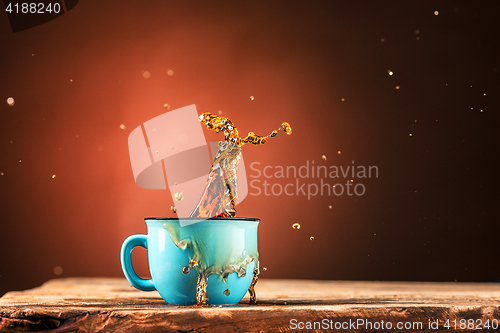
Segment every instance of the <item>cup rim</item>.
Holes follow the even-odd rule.
[[[198,220],[202,221],[206,220],[211,221],[240,221],[242,222],[247,221],[260,222],[260,219],[256,218],[236,217],[229,218],[223,217],[213,217],[209,218],[199,217],[147,217],[143,219],[146,221],[150,220],[167,221],[191,221]]]

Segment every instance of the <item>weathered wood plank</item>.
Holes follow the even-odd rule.
[[[26,291],[6,293],[0,300],[0,332],[26,331],[83,332],[139,331],[144,332],[231,332],[235,331],[264,332],[276,331],[283,332],[297,330],[299,323],[319,323],[324,328],[342,332],[377,331],[373,325],[390,322],[393,326],[399,322],[422,323],[422,327],[416,326],[415,331],[423,332],[429,328],[429,321],[438,320],[440,329],[449,332],[468,332],[471,328],[460,329],[460,319],[475,320],[477,324],[500,319],[500,284],[404,282],[359,282],[337,281],[281,280],[260,280],[256,288],[258,305],[248,305],[248,296],[236,306],[216,306],[204,308],[171,306],[165,303],[157,292],[141,292],[130,286],[126,280],[121,278],[69,278],[49,281],[40,287]],[[445,320],[457,320],[457,329],[444,329]],[[335,329],[335,325],[350,323],[346,329]],[[365,324],[353,328],[352,323],[358,324],[363,319]],[[394,328],[384,330],[390,332],[406,331]],[[374,329],[370,330],[366,321],[370,321]]]

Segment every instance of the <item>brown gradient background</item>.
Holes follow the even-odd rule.
[[[223,111],[244,132],[268,133],[285,120],[293,126],[293,136],[280,135],[264,146],[245,146],[244,151],[248,175],[256,175],[248,166],[254,161],[273,166],[304,165],[308,159],[318,165],[374,165],[379,167],[379,178],[354,180],[367,188],[364,196],[317,196],[309,200],[303,196],[249,196],[238,208],[238,216],[260,217],[259,242],[263,278],[387,280],[498,281],[499,196],[498,191],[500,16],[499,2],[445,1],[434,2],[368,1],[83,1],[60,18],[28,30],[12,34],[6,14],[0,12],[0,173],[1,208],[0,215],[0,293],[34,287],[52,278],[75,276],[123,276],[119,260],[120,245],[128,235],[146,232],[144,216],[172,216],[170,192],[142,189],[134,184],[127,146],[128,133],[142,123],[165,112],[164,102],[174,109],[196,103],[199,113]],[[148,275],[146,250],[136,250],[133,259],[141,276]],[[217,134],[204,131],[208,141],[221,140]],[[284,185],[293,179],[268,179]],[[14,96],[16,104],[10,108],[5,101]],[[303,226],[297,231],[290,227],[296,221]],[[53,272],[58,265],[64,270],[60,276]],[[152,74],[147,80],[141,75],[144,69]],[[317,183],[318,179],[300,180]]]

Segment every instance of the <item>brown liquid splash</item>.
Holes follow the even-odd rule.
[[[240,158],[241,151],[241,147],[247,143],[251,143],[257,145],[266,143],[268,139],[277,135],[278,130],[274,130],[268,136],[259,136],[250,131],[244,139],[240,137],[237,129],[229,118],[225,117],[216,116],[209,113],[204,113],[198,118],[208,129],[213,130],[217,133],[223,132],[225,138],[225,142],[219,142],[219,149],[215,157],[208,177],[206,186],[199,202],[190,217],[234,217],[236,214],[235,201],[238,198],[236,173]],[[293,132],[289,123],[283,122],[280,129],[289,135]]]
[[[279,130],[283,130],[288,136],[293,132],[289,123],[283,122],[280,129],[272,131],[268,136],[259,136],[252,132],[243,138],[239,137],[238,130],[229,118],[217,116],[208,113],[204,113],[198,118],[208,129],[213,130],[217,133],[223,132],[226,141],[219,142],[219,149],[214,159],[202,196],[190,217],[234,217],[236,213],[235,202],[238,197],[236,175],[241,153],[241,147],[249,142],[256,145],[267,143],[268,139],[277,135]],[[206,306],[208,299],[206,294],[208,277],[212,274],[221,274],[227,287],[224,292],[224,296],[229,296],[228,275],[235,272],[241,277],[246,276],[246,268],[248,263],[255,261],[252,281],[248,291],[250,295],[250,303],[255,305],[256,301],[255,285],[258,281],[259,267],[259,262],[257,248],[255,252],[226,266],[232,268],[222,271],[215,272],[213,267],[205,267],[199,266],[196,260],[192,259],[189,264],[183,268],[183,273],[188,274],[194,266],[198,272],[198,278],[196,294],[197,306]],[[174,228],[165,225],[172,239],[178,247],[185,249],[187,245],[185,241],[179,239]],[[196,258],[202,258],[202,253],[198,253],[198,246],[192,243]]]

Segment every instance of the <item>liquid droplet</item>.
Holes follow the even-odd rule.
[[[327,159],[326,155],[322,155],[322,159],[326,161]]]
[[[196,259],[191,259],[189,263],[189,267],[192,268],[199,265],[198,264],[198,263]]]
[[[398,90],[400,89],[400,86],[396,86],[395,89]]]
[[[393,71],[389,70],[388,69],[388,74],[392,76],[393,75]]]
[[[252,101],[256,98],[254,96],[250,96],[250,100]]]
[[[63,268],[59,266],[55,266],[53,270],[55,275],[61,275],[63,272]]]
[[[300,227],[301,227],[299,223],[294,223],[292,226],[293,229],[300,229]]]
[[[121,130],[125,130],[126,128],[127,127],[123,124],[121,124],[120,127]]]
[[[267,267],[263,267],[263,270],[266,271],[267,271]]]
[[[175,215],[176,211],[176,208],[173,204],[171,207],[172,214],[173,212]]]
[[[222,115],[223,112],[220,110],[218,112],[219,115]]]
[[[226,296],[226,297],[230,295],[230,291],[231,290],[227,289],[223,292],[224,296]]]
[[[164,108],[169,109],[170,107],[170,105],[166,103],[162,106],[164,106]]]
[[[150,78],[150,72],[145,70],[143,71],[142,72],[142,76],[146,79]]]
[[[329,209],[332,209],[332,205],[329,205]],[[334,187],[335,187],[335,186],[334,185]]]
[[[338,154],[341,154],[341,151],[339,149]]]
[[[167,69],[167,73],[169,76],[173,76],[174,73],[173,70],[169,69],[168,71]]]
[[[314,236],[311,236],[310,239],[312,242],[314,240]]]
[[[175,197],[174,197],[176,201],[182,201],[184,198],[183,193],[179,191],[180,192],[175,193]]]
[[[9,106],[13,106],[15,103],[15,101],[13,97],[8,97],[7,99],[7,103]]]
[[[436,16],[440,14],[439,13],[438,11],[434,11],[434,15]]]
[[[53,179],[57,177],[56,176],[55,174],[53,175],[52,176]]]
[[[281,127],[283,130],[287,135],[291,135],[292,133],[292,129],[289,123],[287,122],[283,122],[281,125]]]
[[[188,266],[184,266],[182,269],[182,273],[185,274],[189,274],[190,272],[190,268]]]
[[[345,100],[345,98],[342,98],[341,101],[344,102]]]

